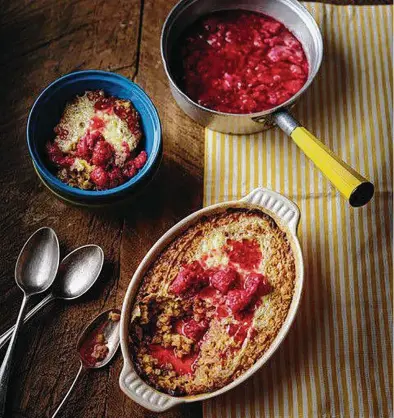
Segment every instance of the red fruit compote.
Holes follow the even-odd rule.
[[[144,166],[147,159],[147,153],[143,150],[139,150],[142,134],[139,115],[130,101],[110,96],[106,97],[103,91],[87,91],[82,96],[78,96],[71,102],[67,104],[60,121],[54,130],[56,135],[54,142],[47,142],[47,154],[50,161],[57,169],[57,176],[64,182],[71,186],[89,190],[101,190],[113,188],[125,182],[134,176]]]
[[[284,25],[273,18],[260,13],[243,10],[217,11],[198,20],[183,33],[179,40],[179,50],[174,52],[173,71],[180,88],[195,102],[207,108],[225,113],[244,114],[264,111],[275,107],[285,102],[302,88],[308,78],[308,61],[301,44],[297,39]]]

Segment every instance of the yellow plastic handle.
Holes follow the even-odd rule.
[[[372,197],[374,192],[374,188],[373,184],[363,177],[337,156],[304,127],[298,126],[291,132],[290,136],[294,141],[322,172],[327,178],[341,193],[349,202],[352,206],[357,207],[362,206],[369,202]]]

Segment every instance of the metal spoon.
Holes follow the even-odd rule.
[[[45,227],[38,230],[31,236],[25,244],[20,253],[16,264],[15,273],[15,279],[18,286],[24,294],[21,306],[11,341],[0,368],[0,417],[4,417],[6,399],[8,383],[12,365],[13,355],[27,302],[32,295],[43,292],[48,289],[55,279],[59,263],[59,245],[57,237],[54,231],[50,228]]]
[[[78,298],[88,291],[98,278],[102,268],[104,260],[104,255],[102,249],[96,245],[86,245],[76,249],[67,255],[61,262],[57,276],[51,288],[51,292],[40,302],[28,312],[24,319],[24,324],[50,302],[56,299],[71,300]],[[10,338],[15,327],[14,325],[0,336],[0,350]]]
[[[120,311],[116,309],[111,309],[102,313],[98,316],[82,331],[77,344],[77,350],[80,357],[80,367],[74,380],[71,386],[60,404],[53,415],[52,418],[56,417],[72,391],[82,372],[85,372],[90,369],[98,369],[106,366],[113,357],[119,347],[120,339],[119,333],[120,325],[120,320],[114,321],[109,318],[110,312],[120,315]],[[108,348],[108,352],[106,354],[104,359],[92,363],[89,356],[86,354],[91,352],[91,348],[95,343],[97,334],[104,334],[105,344]]]

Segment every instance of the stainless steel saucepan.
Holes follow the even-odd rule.
[[[162,30],[161,43],[161,51],[164,68],[168,77],[172,93],[176,101],[188,116],[202,125],[219,132],[239,134],[255,133],[271,127],[276,124],[288,135],[292,138],[295,142],[351,204],[355,207],[364,205],[372,198],[374,191],[374,186],[367,180],[334,154],[305,128],[289,113],[288,109],[309,86],[315,77],[321,64],[323,53],[323,46],[321,33],[315,21],[308,11],[296,0],[182,0],[172,9],[165,22]],[[292,31],[302,44],[309,63],[309,76],[303,88],[284,103],[272,109],[256,113],[246,114],[232,114],[215,111],[202,106],[190,99],[178,86],[173,76],[171,67],[173,48],[177,43],[183,31],[200,17],[215,11],[241,9],[259,12],[271,16],[281,22]]]

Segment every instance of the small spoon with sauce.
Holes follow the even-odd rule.
[[[98,369],[107,365],[116,353],[120,343],[120,337],[119,333],[120,327],[120,310],[116,309],[110,309],[100,314],[82,331],[77,344],[77,349],[80,359],[80,367],[74,380],[70,388],[53,415],[52,418],[56,417],[69,396],[82,373],[92,369]]]

